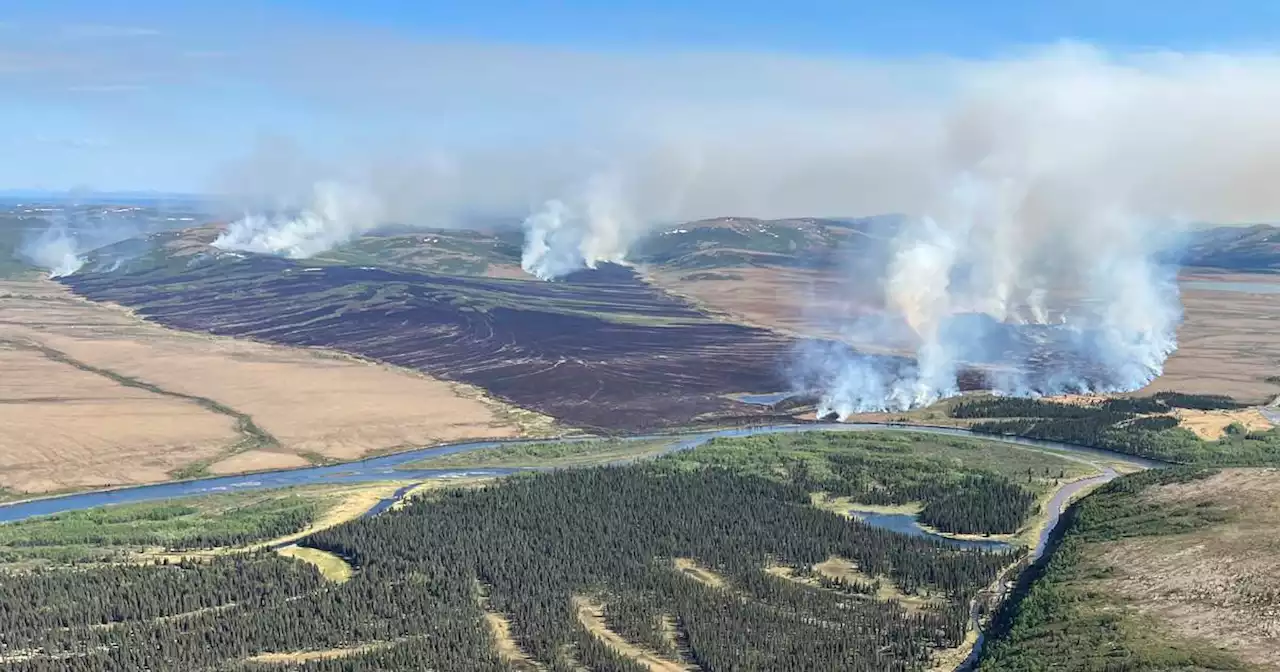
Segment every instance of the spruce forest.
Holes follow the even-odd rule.
[[[640,672],[649,669],[610,643],[612,636],[691,670],[928,670],[939,652],[962,645],[970,618],[971,601],[1023,552],[988,552],[882,530],[810,505],[815,487],[854,496],[921,501],[936,525],[960,530],[999,531],[1018,526],[1031,513],[1034,497],[1017,480],[991,470],[947,471],[944,460],[921,458],[895,438],[876,456],[876,438],[803,435],[760,446],[718,444],[645,464],[515,476],[488,486],[434,491],[398,510],[360,519],[307,537],[300,544],[339,555],[357,569],[350,581],[329,584],[312,566],[265,551],[139,566],[95,562],[8,574],[0,582],[0,669],[28,672],[130,670],[283,670],[268,654],[340,650],[343,657],[296,657],[286,669],[367,671],[419,669],[471,671],[543,669]],[[819,576],[814,567],[835,559],[856,570],[844,577]],[[737,466],[721,463],[731,451],[740,457]]]

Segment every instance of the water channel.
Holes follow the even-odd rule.
[[[471,442],[415,450],[338,465],[309,467],[265,472],[251,475],[208,478],[47,497],[0,505],[0,523],[18,521],[33,517],[102,506],[252,490],[322,484],[387,481],[411,481],[509,474],[530,469],[497,468],[477,469],[416,469],[409,465],[426,458],[547,440],[512,440]],[[981,439],[1025,447],[1094,466],[1101,474],[1070,483],[1059,489],[1047,507],[1049,519],[1031,552],[1033,558],[1041,555],[1066,503],[1082,489],[1117,478],[1118,474],[1109,464],[1121,461],[1143,468],[1159,467],[1162,463],[1087,447],[1013,437],[984,435],[957,428],[875,423],[809,423],[740,428],[671,435],[672,443],[663,453],[688,450],[720,437],[739,437],[812,431],[878,431],[911,432]],[[959,547],[998,550],[1009,546],[994,540],[960,540],[938,535],[921,528],[912,515],[863,513],[859,517],[866,523],[906,534],[931,537]],[[372,508],[366,515],[376,515],[388,509],[413,486],[406,486]],[[981,651],[986,635],[980,629],[977,641],[960,669],[970,669]],[[653,440],[663,435],[631,436],[627,440]],[[978,628],[976,601],[971,607],[971,619]]]
[[[531,469],[507,468],[443,469],[419,469],[411,467],[412,463],[428,458],[546,440],[512,440],[471,442],[414,450],[336,465],[307,467],[264,472],[248,475],[219,477],[127,487],[26,500],[0,505],[0,523],[24,520],[31,517],[104,506],[243,491],[310,485],[386,481],[408,481],[506,475]],[[1051,505],[1051,520],[1033,552],[1039,553],[1056,521],[1056,512],[1071,494],[1088,485],[1116,477],[1116,472],[1105,466],[1105,462],[1123,459],[1143,467],[1158,466],[1150,461],[1068,444],[974,434],[964,429],[865,423],[810,423],[738,428],[669,436],[673,442],[663,453],[688,450],[719,437],[737,437],[810,431],[880,431],[913,432],[991,440],[1054,453],[1067,458],[1091,464],[1104,471],[1102,475],[1067,485]],[[904,533],[947,539],[921,529],[911,516],[868,517],[866,522]],[[386,500],[370,511],[373,515],[384,510],[395,500]],[[664,437],[656,435],[631,437],[627,440],[651,440]],[[1000,542],[978,542],[978,546],[996,547]]]

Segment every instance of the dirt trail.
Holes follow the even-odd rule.
[[[618,653],[629,658],[655,672],[688,672],[699,668],[674,661],[649,650],[631,643],[609,629],[605,622],[603,614],[603,605],[586,597],[578,596],[573,599],[579,621],[592,634]]]
[[[490,606],[489,588],[477,580],[474,586],[476,593],[476,599],[483,613],[483,618],[492,635],[499,658],[518,672],[526,672],[545,669],[543,665],[533,659],[520,645],[513,635],[511,622],[505,615],[492,610]]]

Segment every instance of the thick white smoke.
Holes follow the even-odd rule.
[[[567,202],[557,199],[550,200],[523,221],[525,241],[522,253],[522,269],[543,280],[551,280],[585,268],[595,269],[601,262],[622,263],[625,259],[626,251],[638,229],[633,215],[622,205],[617,181],[599,177],[590,181],[576,198]]]
[[[87,250],[71,232],[65,224],[59,223],[42,230],[37,236],[26,241],[19,247],[19,255],[33,265],[48,270],[51,278],[57,278],[73,274],[85,264],[86,260],[83,255]]]
[[[221,249],[243,251],[295,258],[307,258],[328,250],[372,230],[382,223],[382,205],[373,195],[358,188],[336,182],[319,182],[314,187],[311,202],[299,211],[271,214],[249,214],[231,224],[227,230],[214,241],[213,245]]]
[[[591,55],[497,52],[473,60],[486,76],[470,77],[462,64],[430,87],[431,101],[449,99],[460,120],[481,111],[517,109],[509,123],[523,123],[518,149],[491,142],[483,152],[433,147],[448,170],[398,189],[424,211],[455,214],[475,211],[528,213],[523,266],[539,277],[552,278],[605,261],[626,260],[629,246],[657,224],[719,216],[794,217],[902,213],[906,224],[868,267],[880,274],[850,276],[848,294],[875,293],[874,317],[822,314],[823,321],[865,352],[910,354],[910,361],[840,355],[848,348],[825,346],[796,365],[807,387],[825,396],[827,408],[841,414],[857,409],[910,407],[955,393],[973,364],[1005,392],[1028,394],[1070,389],[1132,389],[1157,376],[1174,345],[1181,310],[1165,255],[1187,221],[1231,223],[1274,219],[1280,208],[1280,115],[1280,59],[1273,55],[1156,53],[1113,55],[1080,45],[1059,45],[1020,57],[985,61],[919,60],[890,63],[686,55]],[[326,205],[323,195],[296,217],[245,219],[220,244],[299,257],[358,234],[386,213]],[[557,90],[553,105],[513,93],[508,106],[494,100],[506,86],[512,91]],[[607,175],[610,179],[580,182],[587,175]]]
[[[986,72],[941,120],[934,185],[894,240],[883,278],[882,310],[908,326],[915,367],[897,370],[891,390],[866,383],[884,378],[884,363],[847,353],[837,369],[820,378],[821,412],[845,416],[856,411],[912,408],[958,393],[960,370],[974,367],[999,392],[1014,394],[1135,390],[1157,377],[1175,346],[1181,310],[1170,253],[1187,220],[1261,218],[1280,212],[1280,199],[1265,185],[1264,176],[1276,174],[1280,127],[1262,112],[1280,100],[1264,82],[1280,83],[1273,68],[1254,71],[1243,78],[1231,63],[1160,61],[1151,69],[1118,66],[1089,54]],[[856,319],[843,330],[854,340],[877,344],[877,331],[861,328]]]

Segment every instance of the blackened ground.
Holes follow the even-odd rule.
[[[430,275],[345,266],[309,267],[302,263],[272,258],[247,258],[130,274],[84,274],[64,279],[72,289],[90,299],[115,302],[135,309],[140,315],[171,327],[292,345],[333,348],[483,387],[494,395],[577,426],[608,431],[646,430],[769,412],[719,396],[731,392],[786,389],[780,371],[793,343],[768,331],[712,320],[688,304],[642,283],[627,268],[609,267],[555,283]]]

